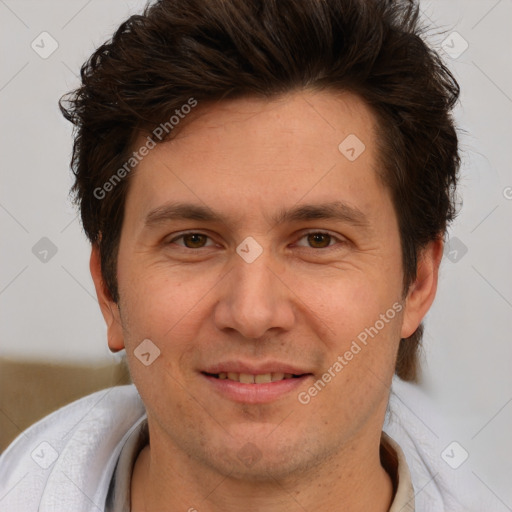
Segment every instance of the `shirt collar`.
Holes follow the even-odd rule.
[[[130,509],[130,495],[131,475],[136,458],[144,446],[148,443],[149,437],[146,414],[135,425],[124,447],[118,462],[111,484],[105,510],[109,512],[120,512]],[[414,491],[408,466],[402,450],[398,444],[386,433],[382,431],[380,450],[381,463],[390,476],[393,484],[394,496],[389,512],[415,512],[415,504]]]
[[[381,440],[381,463],[392,479],[394,490],[394,497],[389,512],[415,512],[415,507],[414,489],[413,487],[409,469],[403,452],[399,445],[388,435],[382,431]]]

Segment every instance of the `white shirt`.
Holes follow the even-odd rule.
[[[147,417],[143,403],[134,385],[109,388],[93,394],[72,403],[44,418],[19,435],[0,457],[0,512],[126,512],[130,511],[130,486],[132,469],[138,454],[147,441]],[[394,378],[381,444],[388,462],[396,455],[397,465],[394,477],[399,481],[390,512],[490,512],[499,509],[497,500],[488,492],[479,497],[476,492],[478,480],[462,467],[454,471],[441,457],[442,450],[454,439],[442,436],[434,419],[428,399],[418,388]]]

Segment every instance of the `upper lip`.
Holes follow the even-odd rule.
[[[240,373],[256,375],[275,373],[287,373],[295,375],[301,375],[311,373],[305,369],[288,363],[272,361],[253,363],[238,361],[225,361],[209,366],[202,370],[203,373],[218,374],[222,372],[229,373]]]

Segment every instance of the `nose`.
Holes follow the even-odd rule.
[[[255,261],[248,263],[236,253],[233,256],[233,267],[226,277],[222,281],[219,290],[220,297],[216,305],[214,319],[217,328],[221,330],[236,330],[245,338],[254,340],[264,337],[269,329],[278,329],[287,330],[291,329],[295,320],[294,294],[287,286],[282,265],[277,265],[272,256],[271,251],[265,250]]]

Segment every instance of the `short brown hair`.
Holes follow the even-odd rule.
[[[61,112],[76,126],[71,166],[76,178],[72,191],[80,208],[84,229],[90,241],[100,247],[103,280],[114,301],[118,301],[116,266],[126,193],[131,177],[126,173],[99,199],[98,192],[129,159],[136,135],[150,133],[193,98],[200,103],[252,96],[270,98],[295,90],[308,88],[353,92],[363,99],[376,115],[379,128],[379,153],[383,166],[382,179],[389,188],[399,223],[404,273],[404,295],[416,277],[418,252],[430,241],[444,236],[447,225],[455,217],[454,194],[459,166],[458,143],[451,112],[459,96],[459,86],[440,58],[423,40],[418,5],[411,0],[194,0],[161,0],[125,21],[109,41],[98,48],[81,69],[82,85],[60,101]],[[401,340],[395,372],[404,380],[416,380],[418,367],[417,359],[423,328],[422,323],[412,336]]]

